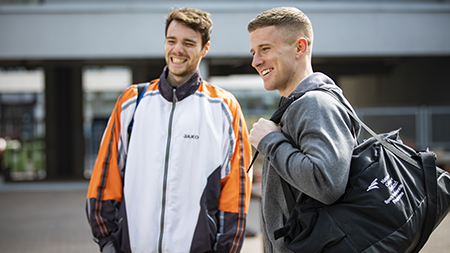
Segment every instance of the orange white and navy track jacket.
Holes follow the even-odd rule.
[[[137,86],[133,85],[126,89],[118,99],[103,136],[91,179],[87,196],[87,214],[95,240],[102,247],[111,240],[125,252],[239,252],[244,238],[251,186],[250,176],[246,173],[251,157],[251,148],[248,138],[248,131],[240,106],[232,94],[203,81],[198,71],[191,76],[187,81],[176,89],[170,86],[166,80],[167,67],[160,78],[152,81],[136,108]],[[134,113],[134,124],[130,140],[127,129]]]

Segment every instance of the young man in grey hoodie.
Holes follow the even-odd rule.
[[[288,183],[296,199],[305,194],[325,204],[332,204],[344,193],[348,179],[352,151],[357,142],[359,131],[359,124],[353,121],[342,104],[326,92],[313,90],[319,88],[326,88],[351,109],[351,106],[344,97],[340,88],[328,77],[321,73],[313,72],[311,61],[311,54],[313,42],[313,31],[311,23],[307,16],[297,8],[283,7],[265,11],[249,22],[248,29],[250,36],[251,52],[253,56],[252,65],[263,78],[265,90],[278,90],[282,98],[281,105],[287,97],[304,94],[289,106],[283,116],[279,125],[263,118],[253,125],[249,138],[251,143],[264,157],[262,172],[262,217],[265,252],[292,252],[284,246],[284,239],[275,240],[274,231],[282,227],[289,216],[289,212],[281,185],[280,176]]]

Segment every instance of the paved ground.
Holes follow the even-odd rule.
[[[84,209],[87,186],[87,182],[49,183],[0,183],[0,252],[5,253],[90,253],[99,252],[98,248],[92,240]],[[450,215],[441,224],[435,231],[421,252],[426,253],[437,253],[450,252]],[[262,244],[261,233],[254,237],[247,237],[243,247],[242,253],[262,253]],[[259,202],[256,198],[251,201],[248,225],[253,230],[259,232]]]

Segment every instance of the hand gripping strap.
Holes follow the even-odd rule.
[[[298,98],[286,98],[286,100],[273,114],[270,119],[272,121],[277,124],[279,124],[284,113],[289,106],[293,102]],[[257,149],[253,158],[247,171],[247,173],[249,172],[253,165],[259,153],[259,152]]]

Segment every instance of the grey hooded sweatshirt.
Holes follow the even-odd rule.
[[[280,176],[290,185],[296,200],[303,193],[325,204],[331,204],[343,195],[347,184],[350,166],[352,151],[356,144],[360,128],[359,124],[353,121],[346,111],[345,107],[329,94],[322,91],[312,90],[321,87],[331,90],[336,96],[350,108],[353,108],[344,97],[340,88],[328,77],[321,73],[313,73],[302,81],[291,95],[298,94],[305,94],[289,106],[281,119],[281,132],[277,131],[272,132],[265,136],[260,142],[257,149],[264,157],[262,172],[262,201],[261,205],[262,217],[262,228],[264,236],[264,244],[266,252],[276,252],[285,253],[291,251],[284,246],[284,238],[274,239],[274,231],[282,227],[289,216],[288,210],[280,180]]]

